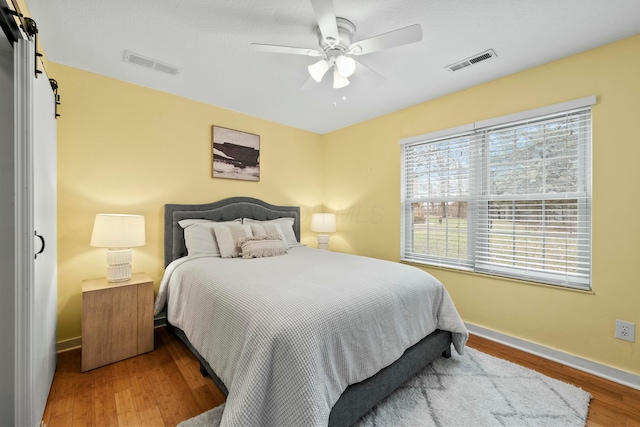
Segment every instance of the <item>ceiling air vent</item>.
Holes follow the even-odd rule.
[[[168,74],[173,75],[177,75],[181,70],[181,68],[170,64],[164,63],[160,61],[137,54],[129,51],[125,51],[124,62],[135,64],[141,66]]]
[[[491,58],[497,56],[493,48],[463,60],[447,66],[444,68],[448,68],[451,71],[456,71],[458,70]]]

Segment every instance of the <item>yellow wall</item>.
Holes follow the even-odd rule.
[[[298,205],[302,208],[303,241],[315,245],[315,237],[308,233],[310,211],[322,203],[321,136],[311,133],[68,67],[49,62],[46,71],[59,82],[62,103],[58,123],[58,335],[60,342],[81,336],[81,280],[106,276],[106,250],[88,246],[96,213],[122,213],[143,214],[146,219],[146,246],[133,249],[133,271],[145,271],[155,279],[157,288],[163,272],[163,207],[165,203],[205,203],[233,196],[248,196],[260,198],[273,204]],[[252,182],[211,178],[211,128],[213,124],[260,135],[261,165],[261,182]]]
[[[331,239],[332,249],[393,260],[399,259],[400,225],[400,150],[398,141],[402,138],[594,94],[599,98],[593,109],[593,293],[577,292],[440,269],[425,268],[445,283],[465,321],[640,375],[640,336],[632,344],[612,338],[615,318],[640,324],[640,289],[636,271],[640,226],[633,216],[640,203],[635,196],[640,179],[640,135],[635,128],[640,116],[640,35],[609,45],[475,87],[336,132],[321,136],[52,63],[46,63],[50,76],[58,80],[63,103],[58,124],[58,166],[59,340],[80,337],[80,281],[105,274],[105,250],[89,247],[93,218],[97,212],[143,213],[147,222],[147,246],[134,249],[134,270],[149,272],[158,284],[162,274],[162,205],[167,202],[200,203],[238,195],[260,197],[272,203],[301,205],[303,214],[303,242],[315,245],[315,237],[307,232],[309,212],[321,204],[339,213],[339,231]],[[253,183],[210,178],[210,127],[212,123],[261,135],[261,182]],[[23,12],[29,13],[24,0],[17,0]]]
[[[640,118],[640,35],[509,76],[323,136],[324,164],[324,206],[338,212],[338,234],[331,239],[334,249],[393,260],[399,260],[400,225],[400,139],[494,117],[592,95],[597,95],[597,103],[593,108],[593,203],[592,207],[593,251],[593,293],[579,292],[442,269],[425,268],[445,284],[465,321],[640,375],[640,333],[633,344],[613,338],[615,319],[623,319],[640,325],[640,282],[638,278],[640,225],[636,218],[640,205],[638,196],[640,181],[640,133],[637,128]],[[473,72],[472,68],[460,72]]]

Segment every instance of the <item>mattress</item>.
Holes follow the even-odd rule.
[[[462,353],[468,334],[448,294],[442,284],[423,270],[393,262],[302,247],[296,247],[286,255],[256,259],[201,257],[186,257],[173,261],[166,270],[156,302],[156,312],[167,304],[168,321],[183,331],[195,349],[205,358],[229,391],[221,425],[327,425],[331,409],[347,386],[370,377],[399,358],[406,349],[437,329],[451,331],[456,351]]]

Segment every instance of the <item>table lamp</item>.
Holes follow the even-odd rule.
[[[114,214],[97,214],[95,218],[93,230],[90,245],[94,247],[100,247],[107,248],[107,278],[108,282],[120,282],[129,280],[131,277],[131,248],[145,245],[145,223],[144,216],[138,215]]]
[[[317,235],[318,243],[318,249],[327,250],[329,249],[329,233],[336,231],[336,216],[332,213],[313,213],[311,221],[311,231],[321,233]]]

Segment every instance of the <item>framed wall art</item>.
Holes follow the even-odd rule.
[[[223,178],[253,181],[259,181],[260,177],[260,136],[253,134],[230,129],[214,125],[212,128],[212,178]]]

